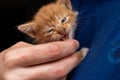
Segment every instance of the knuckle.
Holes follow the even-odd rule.
[[[13,55],[12,53],[14,53],[14,50],[12,50],[8,53],[7,53],[3,56],[3,60],[2,60],[4,65],[7,67],[11,67],[15,64],[14,63],[16,60],[17,55]]]
[[[8,73],[4,73],[2,79],[5,80],[10,80],[11,79],[11,75]]]
[[[52,53],[53,56],[59,56],[60,54],[60,45],[56,44],[51,44],[49,48],[49,53]]]
[[[22,80],[24,79],[20,79],[22,78],[16,74],[18,73],[14,73],[14,70],[9,72],[4,73],[4,76],[3,74],[2,80],[17,80],[15,79],[19,80],[17,79]]]
[[[64,67],[60,67],[58,68],[54,71],[54,75],[56,79],[62,78],[66,76],[67,75],[66,71]]]
[[[21,41],[17,43],[14,45],[21,46],[32,46],[32,45],[23,41]]]
[[[21,41],[15,44],[17,44],[17,45],[21,44],[25,44],[25,42]]]
[[[14,59],[9,58],[7,58],[3,60],[3,65],[6,67],[11,67],[12,66],[14,61],[12,60]]]

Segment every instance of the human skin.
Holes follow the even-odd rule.
[[[77,54],[75,54],[77,49],[78,49],[79,45],[79,43],[75,40],[68,40],[66,41],[59,41],[45,44],[35,45],[29,44],[25,42],[19,42],[14,45],[11,47],[1,52],[0,57],[0,80],[65,80],[66,77],[68,73],[80,63],[80,59],[79,59]]]

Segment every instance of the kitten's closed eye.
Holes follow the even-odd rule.
[[[49,28],[49,31],[48,29],[46,33],[50,35],[51,34],[54,32],[55,28],[54,27],[50,27],[52,28]]]

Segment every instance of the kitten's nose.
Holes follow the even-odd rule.
[[[61,35],[65,35],[66,33],[66,31],[63,27],[61,30],[60,28],[57,32]]]

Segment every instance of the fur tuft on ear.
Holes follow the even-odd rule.
[[[31,37],[31,38],[35,38],[36,36],[34,24],[33,22],[28,22],[30,23],[27,23],[20,25],[16,28],[19,28],[17,29],[24,33]]]
[[[70,0],[57,0],[57,3],[60,4],[64,4],[66,7],[67,8],[71,10],[72,10],[72,6]]]

